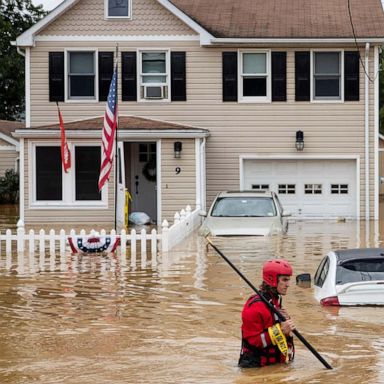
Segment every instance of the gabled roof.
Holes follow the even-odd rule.
[[[118,137],[142,137],[153,138],[168,137],[172,138],[181,137],[205,137],[209,136],[209,130],[179,124],[133,116],[119,116],[118,125]],[[104,120],[104,116],[82,120],[66,123],[64,123],[67,137],[97,137],[101,136]],[[13,136],[17,137],[60,137],[60,127],[58,123],[43,126],[23,129],[18,129]]]
[[[25,127],[25,124],[22,122],[16,121],[0,120],[0,139],[1,139],[7,142],[12,145],[18,146],[19,144],[17,140],[16,140],[12,137],[12,133],[17,129]]]
[[[42,29],[46,27],[75,5],[82,0],[64,0],[61,4],[54,9],[47,15],[33,26],[16,38],[16,46],[34,46],[34,38]],[[182,12],[169,1],[167,0],[154,0],[161,4],[178,18],[184,22],[193,30],[199,34],[202,42],[208,42],[212,36],[197,23],[188,16]]]
[[[316,39],[331,42],[354,42],[356,37],[358,42],[377,42],[382,43],[384,39],[384,17],[381,0],[154,0],[162,5],[200,35],[200,41],[202,45],[208,45],[220,43],[231,43],[223,39],[263,39],[268,43],[268,39],[275,40],[291,41]],[[32,46],[34,42],[34,37],[44,28],[55,20],[81,0],[66,0],[45,17],[18,37],[15,45],[22,46]]]
[[[348,6],[348,0],[213,0],[170,0],[175,6],[188,15],[217,38],[353,38]],[[380,0],[349,0],[351,16],[357,38],[384,38],[384,17],[382,5]]]

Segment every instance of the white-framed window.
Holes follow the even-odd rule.
[[[248,102],[271,102],[271,66],[270,51],[240,51],[239,58],[239,101]]]
[[[294,184],[278,184],[278,194],[295,194],[296,190],[296,185]]]
[[[343,51],[312,51],[312,61],[311,70],[312,74],[311,78],[312,88],[312,101],[342,101],[344,97],[343,86],[343,60],[344,58]]]
[[[169,101],[169,88],[170,76],[170,58],[169,51],[165,50],[148,50],[139,52],[139,64],[138,68],[139,74],[139,99],[142,101]]]
[[[31,207],[52,207],[59,208],[100,207],[104,208],[107,206],[108,192],[108,187],[104,187],[101,193],[98,190],[98,182],[101,160],[101,148],[99,144],[93,143],[81,144],[68,142],[71,154],[71,167],[67,174],[63,171],[61,159],[61,147],[56,143],[38,142],[30,143],[30,151],[32,162],[30,169],[30,177],[32,181],[30,187]]]
[[[349,188],[348,184],[331,184],[331,194],[348,194],[349,190]]]
[[[66,100],[80,100],[82,101],[97,100],[98,89],[97,82],[97,65],[98,67],[97,52],[94,50],[67,50],[65,57],[66,79],[66,85],[65,90],[66,96]]]
[[[126,18],[130,19],[132,15],[132,1],[130,0],[104,0],[105,2],[105,17],[109,19],[120,18]]]
[[[305,184],[304,186],[304,190],[305,194],[322,194],[322,184]]]

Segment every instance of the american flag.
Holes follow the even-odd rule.
[[[118,113],[117,102],[117,64],[116,64],[113,76],[110,85],[107,102],[102,133],[102,155],[100,172],[98,186],[100,191],[108,180],[112,168],[114,151],[116,129],[117,125],[117,117]]]

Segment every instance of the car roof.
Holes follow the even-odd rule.
[[[252,190],[248,191],[223,191],[219,193],[217,197],[271,197],[273,196],[273,192],[266,190],[259,191],[257,190]]]
[[[344,261],[354,259],[374,258],[383,257],[383,261],[384,259],[384,248],[361,248],[357,249],[351,249],[334,251],[335,255],[336,255],[337,261],[343,262]]]

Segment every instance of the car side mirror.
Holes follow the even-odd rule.
[[[287,212],[283,211],[282,215],[283,217],[287,217],[292,216],[292,213],[288,211]]]
[[[296,276],[296,285],[297,285],[302,288],[310,288],[311,286],[311,277],[310,273],[303,273]]]
[[[207,216],[207,212],[204,210],[200,210],[199,215],[199,216],[206,217]]]

